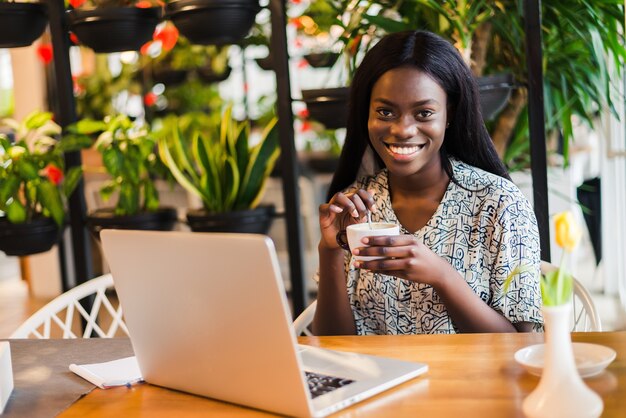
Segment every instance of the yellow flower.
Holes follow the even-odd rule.
[[[572,252],[577,245],[581,237],[581,230],[575,221],[572,213],[568,211],[557,213],[554,218],[556,235],[556,241],[559,246],[568,252]]]

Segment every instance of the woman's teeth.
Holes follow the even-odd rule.
[[[401,146],[400,146],[389,144],[388,147],[391,151],[395,154],[407,155],[415,153],[424,147],[424,145]]]

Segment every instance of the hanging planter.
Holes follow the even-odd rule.
[[[7,217],[0,217],[0,250],[10,256],[23,256],[35,254],[50,250],[54,244],[58,242],[61,236],[60,229],[53,219],[45,217],[38,217],[28,222],[15,224],[8,221]]]
[[[132,215],[115,215],[115,208],[102,208],[90,213],[87,217],[87,224],[95,237],[99,239],[99,234],[102,229],[150,230],[168,231],[173,229],[177,220],[177,211],[173,208],[161,208],[153,212],[142,212]]]
[[[213,44],[217,45],[237,43],[247,35],[254,23],[256,15],[260,8],[257,0],[175,0],[166,4],[166,17],[171,20],[181,33],[193,43],[206,45]]]
[[[254,209],[217,213],[209,213],[202,209],[189,211],[187,214],[187,222],[192,231],[197,232],[227,232],[246,233],[267,234],[274,216],[274,205],[267,206],[259,206]]]
[[[308,62],[311,67],[316,68],[325,68],[332,67],[338,59],[339,55],[338,53],[330,52],[324,52],[322,53],[313,53],[304,55],[305,60]]]
[[[346,126],[347,120],[347,114],[349,90],[346,86],[339,88],[302,90],[303,101],[305,102],[311,118],[323,124],[329,129],[338,129]]]
[[[504,107],[507,103],[512,91],[515,86],[515,81],[513,75],[509,74],[501,74],[479,77],[476,79],[479,89],[481,109],[484,121],[492,120]]]
[[[42,35],[47,23],[47,6],[43,3],[20,3],[4,2],[0,4],[0,48],[8,48],[29,46]]]
[[[69,28],[78,38],[80,42],[98,53],[107,53],[134,50],[138,50],[147,42],[151,40],[155,29],[161,18],[161,9],[157,7],[146,8],[130,7],[104,7],[92,9],[73,9],[68,11]]]
[[[232,69],[229,65],[221,74],[216,74],[214,70],[209,66],[201,67],[196,70],[196,71],[200,79],[207,84],[220,82],[226,80],[230,75]]]

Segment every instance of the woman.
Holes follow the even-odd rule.
[[[313,327],[316,334],[390,334],[528,331],[541,328],[541,300],[538,277],[540,263],[537,224],[530,205],[511,180],[496,153],[481,116],[477,87],[470,71],[454,47],[439,36],[423,31],[406,31],[386,36],[367,53],[355,75],[351,89],[347,134],[338,169],[330,186],[329,203],[320,205],[319,218],[321,232],[318,298]],[[352,249],[352,254],[342,248],[346,225],[365,221],[369,209],[373,220],[400,223],[400,236],[364,238],[363,247]],[[518,265],[525,266],[505,294],[502,283]],[[353,260],[350,255],[381,255],[386,258],[366,262]],[[368,169],[368,157],[373,150],[376,171]]]

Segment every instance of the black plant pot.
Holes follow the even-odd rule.
[[[254,23],[256,15],[260,9],[258,0],[174,0],[166,4],[166,15],[174,24],[183,35],[195,44],[215,45],[236,43],[246,36]]]
[[[512,91],[512,89],[516,87],[514,78],[512,74],[499,74],[479,77],[476,80],[479,87],[480,101],[483,118],[486,121],[493,119],[504,107],[507,103]]]
[[[125,7],[105,7],[92,9],[72,9],[67,12],[70,30],[77,36],[81,43],[99,53],[107,53],[131,50],[138,50],[147,42],[151,40],[156,26],[161,21],[161,9],[157,7],[149,8]]]
[[[154,212],[144,212],[134,215],[114,215],[114,208],[102,208],[90,213],[87,217],[87,224],[94,235],[98,240],[101,229],[120,229],[143,230],[154,230],[165,231],[172,230],[177,220],[177,211],[173,208],[161,208]]]
[[[199,77],[203,82],[209,84],[223,81],[227,79],[230,75],[232,69],[229,65],[221,74],[216,74],[210,66],[205,67],[201,67],[196,70]]]
[[[156,84],[161,83],[167,86],[173,86],[181,84],[186,81],[189,71],[184,69],[174,69],[168,66],[156,66],[152,68],[152,82]]]
[[[304,55],[304,57],[311,67],[318,68],[323,68],[332,67],[338,59],[339,55],[338,53],[330,52],[326,52],[322,53],[313,53]]]
[[[267,206],[260,206],[254,209],[220,213],[208,213],[202,209],[198,210],[192,210],[187,213],[187,218],[188,224],[192,231],[197,232],[226,232],[267,234],[274,216],[275,210],[272,204]]]
[[[0,48],[8,48],[29,46],[34,41],[40,37],[46,27],[47,21],[47,6],[43,3],[3,3],[0,3]]]
[[[61,231],[57,224],[50,218],[43,217],[35,218],[30,222],[19,224],[10,223],[6,217],[0,217],[0,250],[11,256],[23,256],[35,254],[50,250],[52,246],[58,242],[61,235]]]
[[[303,100],[306,104],[311,118],[323,124],[329,129],[335,129],[345,127],[347,122],[347,114],[349,91],[347,87],[338,88],[305,90],[302,91]]]

